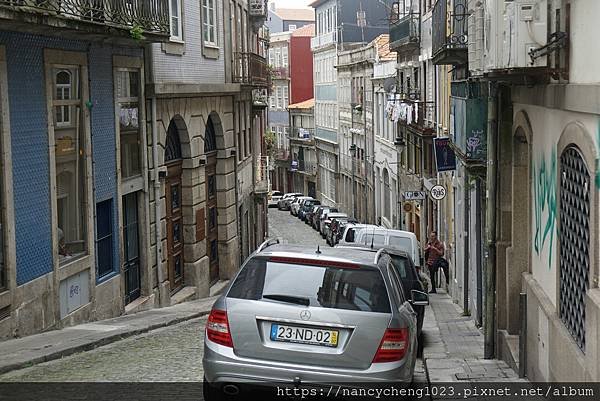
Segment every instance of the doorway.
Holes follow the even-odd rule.
[[[182,193],[182,156],[179,132],[175,122],[171,121],[167,133],[165,156],[165,163],[167,167],[167,176],[165,192],[166,198],[167,247],[167,254],[168,276],[171,293],[175,293],[183,287],[183,250],[184,246],[183,235],[181,191]]]
[[[219,269],[218,236],[218,216],[217,193],[217,173],[216,169],[217,163],[217,154],[215,130],[212,117],[210,117],[206,126],[204,150],[207,160],[205,170],[207,219],[207,252],[209,259],[209,277],[211,285],[218,281],[220,276]]]
[[[140,262],[139,239],[138,197],[138,193],[134,192],[127,195],[123,196],[123,220],[124,252],[124,264],[123,269],[125,280],[125,304],[128,304],[141,296],[141,279]]]

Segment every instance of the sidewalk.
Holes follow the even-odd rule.
[[[164,308],[158,308],[110,319],[83,324],[59,330],[50,331],[22,338],[0,342],[0,374],[34,365],[40,363],[61,358],[76,353],[88,350],[133,336],[163,327],[172,325],[208,314],[217,296],[187,302]]]
[[[467,384],[478,382],[527,382],[527,380],[519,378],[516,372],[504,362],[496,359],[488,360],[484,359],[484,337],[471,318],[467,316],[462,316],[462,312],[458,306],[454,304],[448,294],[442,289],[438,289],[438,294],[430,294],[430,307],[426,308],[426,313],[423,330],[425,337],[425,344],[423,352],[423,359],[430,384],[453,382]]]

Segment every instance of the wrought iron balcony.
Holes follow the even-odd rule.
[[[93,33],[97,31],[106,34],[114,34],[115,30],[122,30],[121,34],[131,35],[132,37],[146,35],[157,35],[161,36],[160,40],[167,40],[170,34],[169,13],[169,5],[168,0],[0,0],[0,19],[12,21],[23,26],[41,24],[64,29],[84,30]]]
[[[289,71],[287,67],[272,67],[272,78],[275,79],[288,79],[289,77]]]
[[[400,53],[412,51],[419,49],[420,39],[420,17],[418,13],[409,13],[397,19],[392,18],[390,25],[390,50]]]
[[[448,4],[449,0],[438,0],[433,9],[432,34],[433,63],[437,65],[458,65],[468,63],[468,19],[469,15],[467,3],[467,0],[454,0],[453,8],[448,11]]]
[[[314,142],[314,129],[305,128],[297,127],[293,127],[292,132],[289,138],[291,141],[295,141],[299,143],[303,143]]]
[[[256,87],[268,87],[270,83],[270,71],[266,59],[258,54],[246,52],[238,52],[235,56],[234,61],[233,82]]]
[[[312,161],[307,161],[303,159],[293,160],[292,159],[291,164],[290,171],[302,173],[310,175],[316,175],[318,166],[316,162]]]

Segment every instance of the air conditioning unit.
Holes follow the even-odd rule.
[[[513,2],[506,2],[504,11],[503,20],[502,53],[500,67],[505,68],[547,67],[547,57],[541,57],[534,60],[529,56],[531,51],[542,47],[547,44],[548,31],[547,15],[547,0],[517,0]]]

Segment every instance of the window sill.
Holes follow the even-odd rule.
[[[185,44],[185,41],[181,39],[175,37],[171,37],[170,39],[169,37],[169,41],[170,43]]]
[[[62,263],[59,260],[58,278],[59,282],[63,280],[81,272],[91,267],[89,254],[85,254],[78,257],[74,258],[70,260],[63,260]]]
[[[11,292],[8,288],[3,288],[1,289],[0,290],[0,309],[6,308],[6,307],[11,305],[11,299],[12,301]]]
[[[185,52],[185,42],[181,41],[177,41],[171,40],[168,42],[162,43],[162,48],[161,46],[162,51],[166,53],[166,54],[182,56]]]
[[[120,272],[114,271],[111,272],[103,276],[96,279],[96,285],[100,285],[118,276]]]

